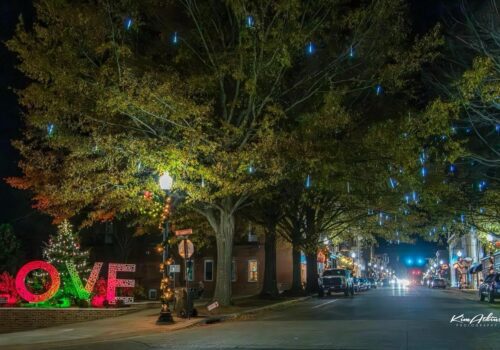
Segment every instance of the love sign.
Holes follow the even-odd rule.
[[[15,283],[16,289],[20,296],[26,301],[33,303],[38,303],[46,301],[53,297],[60,288],[61,280],[59,271],[51,264],[45,261],[39,260],[29,262],[20,268],[16,276]],[[125,304],[133,302],[133,297],[116,297],[116,288],[133,288],[135,285],[135,280],[131,279],[121,279],[117,278],[117,272],[135,272],[136,268],[136,264],[123,264],[109,263],[106,294],[106,299],[109,304],[116,304],[117,300],[122,300]],[[67,262],[66,267],[70,276],[71,281],[80,299],[89,299],[103,265],[103,262],[96,262],[84,287],[81,279],[77,272],[73,262]],[[50,277],[50,285],[44,293],[40,294],[31,293],[26,286],[26,278],[30,272],[41,269],[47,272]]]

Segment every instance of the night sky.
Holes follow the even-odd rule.
[[[6,48],[2,43],[13,35],[16,25],[21,14],[28,26],[32,21],[34,13],[31,0],[2,0],[0,4],[0,54],[0,101],[1,109],[0,134],[0,179],[12,176],[19,175],[18,162],[20,157],[11,145],[11,140],[19,137],[22,124],[21,112],[12,88],[20,88],[28,82],[15,68],[16,59]],[[21,237],[26,254],[31,257],[35,257],[40,254],[40,245],[55,229],[50,223],[51,219],[31,209],[30,194],[10,188],[4,181],[0,180],[0,223],[10,223],[14,225],[16,234]],[[443,1],[429,0],[412,0],[411,5],[411,11],[416,32],[423,33],[433,26],[446,13]],[[415,246],[402,245],[398,247],[381,242],[380,251],[389,252],[393,255],[399,253],[404,255],[414,249],[424,255],[433,254],[436,248],[435,244],[424,244],[420,242]],[[446,1],[448,10],[458,6],[459,1]]]

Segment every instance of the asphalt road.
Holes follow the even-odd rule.
[[[117,349],[121,350],[164,349],[382,349],[386,350],[391,349],[500,349],[500,322],[485,321],[471,325],[467,323],[449,322],[454,315],[471,318],[478,314],[500,316],[500,304],[493,305],[466,299],[459,292],[432,290],[422,287],[414,287],[407,289],[381,288],[361,293],[352,298],[348,298],[338,295],[322,298],[314,298],[285,309],[267,312],[250,318],[211,325],[199,326],[167,334],[158,334],[134,337],[111,342],[100,342],[64,348],[65,349]]]

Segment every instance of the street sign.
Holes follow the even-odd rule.
[[[180,265],[170,265],[170,273],[180,273]]]
[[[213,311],[212,310],[219,307],[219,303],[216,301],[211,304],[207,306],[207,310],[209,311]]]
[[[176,236],[182,236],[191,235],[193,233],[192,230],[193,229],[184,229],[182,230],[176,230],[175,233]]]
[[[181,241],[178,246],[178,251],[180,256],[185,259],[189,258],[193,255],[194,251],[194,246],[192,242],[190,240],[186,239],[186,240]]]

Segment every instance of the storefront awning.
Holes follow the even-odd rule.
[[[483,265],[481,263],[477,263],[473,265],[472,265],[470,269],[469,268],[469,273],[474,274],[479,272],[483,270],[482,269]]]

